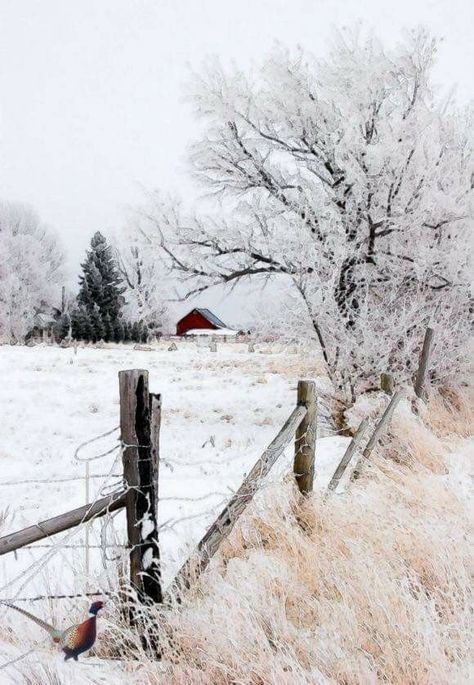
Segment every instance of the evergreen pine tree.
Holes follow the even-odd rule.
[[[98,308],[102,317],[108,314],[113,322],[119,317],[124,302],[123,293],[126,289],[121,286],[122,280],[120,276],[112,253],[112,249],[100,232],[96,232],[91,241],[91,249],[87,251],[87,257],[82,265],[83,272],[79,279],[80,289],[77,298],[79,304],[83,306],[92,314],[94,307]]]
[[[54,327],[54,336],[57,341],[61,341],[68,337],[70,333],[71,327],[71,320],[70,316],[64,312],[55,324]]]
[[[92,329],[92,338],[93,342],[97,342],[104,339],[105,332],[105,328],[103,322],[101,312],[96,305],[90,313],[90,318]]]
[[[79,308],[75,308],[71,314],[71,332],[73,340],[80,340],[81,338],[80,318],[79,313]]]
[[[138,322],[134,322],[132,326],[131,333],[131,339],[135,342],[140,342],[140,333],[141,333],[139,324]]]
[[[79,339],[89,342],[93,340],[93,330],[89,313],[84,307],[80,307],[77,311],[77,324],[79,332],[78,340]]]
[[[106,313],[103,318],[104,334],[103,339],[107,342],[114,340],[114,329],[113,325],[112,320],[109,313]],[[119,321],[119,319],[116,320]]]
[[[148,342],[149,334],[149,330],[147,324],[144,324],[142,329],[141,340],[142,343],[146,343]]]
[[[124,322],[123,326],[124,332],[124,334],[123,338],[124,342],[129,342],[131,339],[131,326],[129,322]]]
[[[123,342],[124,340],[124,325],[121,319],[117,319],[113,324],[113,340],[117,343]]]

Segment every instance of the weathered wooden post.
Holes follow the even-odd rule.
[[[427,327],[420,356],[419,364],[414,389],[415,389],[415,393],[419,398],[424,399],[425,395],[425,384],[431,350],[434,335],[434,331],[431,327]]]
[[[317,404],[315,383],[311,381],[300,380],[298,383],[297,398],[297,405],[306,407],[307,412],[296,432],[294,466],[294,472],[297,484],[299,489],[302,494],[307,494],[313,490],[316,434]]]
[[[162,602],[160,575],[157,513],[158,501],[158,487],[160,407],[160,398],[156,395],[148,395],[148,372],[144,370],[128,370],[119,372],[120,400],[120,420],[124,477],[127,490],[126,497],[127,532],[130,551],[130,582],[141,602]]]
[[[150,418],[150,442],[151,446],[149,483],[151,483],[151,488],[150,501],[153,514],[152,518],[153,528],[150,527],[148,535],[144,536],[144,544],[151,543],[153,559],[153,572],[146,574],[143,578],[145,595],[153,601],[161,603],[163,599],[162,593],[160,555],[158,527],[159,485],[159,464],[160,454],[159,450],[161,422],[161,395],[157,394],[149,394]]]
[[[359,478],[364,465],[368,463],[370,455],[378,442],[385,428],[390,422],[393,414],[398,404],[402,397],[402,391],[397,391],[392,397],[382,416],[376,425],[375,429],[355,467],[351,476],[351,480],[355,480]]]
[[[347,467],[362,441],[369,425],[369,420],[364,417],[358,428],[356,433],[349,444],[328,485],[328,491],[335,491]]]

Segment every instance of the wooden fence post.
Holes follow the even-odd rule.
[[[152,446],[152,440],[157,441],[159,436],[160,406],[159,397],[155,395],[150,397],[148,391],[148,372],[144,370],[129,370],[119,372],[120,401],[120,420],[124,477],[127,489],[126,496],[127,531],[130,554],[130,582],[141,602],[162,601],[160,578],[157,516],[158,490],[158,460],[159,456],[157,442]]]
[[[358,461],[351,476],[351,480],[355,480],[360,477],[363,466],[368,460],[373,450],[381,436],[384,429],[390,422],[393,414],[398,403],[401,399],[402,395],[402,391],[397,391],[392,397],[382,416],[376,425],[375,429],[369,440]]]
[[[294,472],[297,484],[299,489],[302,494],[307,494],[311,492],[313,488],[315,454],[316,432],[317,404],[315,382],[301,380],[298,382],[297,399],[297,405],[307,407],[307,412],[296,432],[294,466]]]
[[[335,491],[343,474],[363,439],[369,424],[369,420],[364,417],[358,428],[356,433],[349,444],[341,460],[328,485],[328,491]]]
[[[434,331],[430,326],[426,330],[419,362],[419,364],[414,389],[415,389],[415,393],[419,398],[424,399],[425,395],[425,384],[432,344],[433,341]]]
[[[155,602],[161,603],[163,600],[161,580],[161,575],[158,522],[159,488],[159,461],[160,457],[159,446],[161,423],[161,395],[157,394],[149,394],[150,412],[150,436],[151,452],[149,480],[151,487],[149,491],[149,506],[150,518],[152,525],[148,534],[144,538],[144,545],[152,548],[153,560],[153,573],[148,572],[143,578],[145,595]]]

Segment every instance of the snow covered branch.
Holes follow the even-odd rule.
[[[272,53],[259,72],[247,78],[239,72],[226,73],[215,63],[196,81],[193,97],[206,128],[202,139],[193,145],[191,157],[194,175],[218,201],[207,215],[193,215],[175,204],[169,207],[156,195],[142,212],[148,222],[150,237],[190,296],[218,284],[234,287],[245,278],[260,279],[262,283],[284,279],[299,325],[290,325],[292,339],[313,336],[319,341],[331,377],[341,389],[346,379],[370,383],[381,371],[394,370],[402,379],[412,373],[412,359],[428,322],[444,330],[438,338],[440,346],[449,338],[452,367],[457,367],[468,329],[469,261],[465,246],[472,215],[472,146],[467,118],[448,104],[440,105],[429,84],[437,46],[425,32],[417,31],[407,42],[388,52],[374,39],[363,41],[359,36],[338,37],[329,58],[321,64],[302,52],[292,55],[281,49]]]
[[[53,307],[59,308],[61,303],[61,285],[63,281],[62,269],[64,258],[54,235],[39,219],[33,210],[24,205],[11,203],[0,203],[0,339],[15,342],[23,341],[28,332],[34,327],[36,318],[39,314],[50,315]]]

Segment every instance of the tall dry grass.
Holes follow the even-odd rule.
[[[455,481],[449,478],[450,455],[459,436],[466,437],[468,412],[464,405],[460,412],[432,397],[422,418],[403,410],[394,420],[392,438],[373,455],[371,467],[344,493],[325,497],[315,494],[302,502],[291,480],[264,490],[258,500],[252,505],[206,573],[178,604],[168,610],[148,609],[142,613],[142,635],[157,643],[163,659],[159,663],[144,652],[141,636],[126,626],[118,603],[110,602],[107,632],[99,641],[95,653],[100,656],[124,658],[129,664],[123,668],[132,682],[174,685],[198,684],[207,685],[300,685],[306,683],[350,685],[451,685],[470,682],[472,658],[471,634],[473,615],[472,579],[474,568],[472,522],[466,499],[458,494]]]
[[[474,386],[466,385],[455,388],[441,388],[431,392],[424,417],[425,421],[438,436],[451,436],[468,437],[473,434],[474,426]]]

